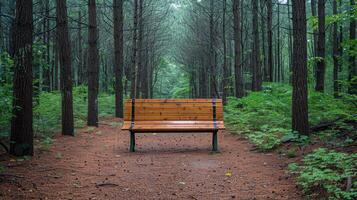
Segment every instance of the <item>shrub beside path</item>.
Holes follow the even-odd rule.
[[[5,173],[0,179],[0,199],[206,199],[241,199],[245,200],[262,199],[302,199],[292,177],[285,172],[288,161],[273,153],[259,153],[254,151],[254,147],[245,140],[225,132],[219,133],[220,154],[211,154],[211,134],[137,134],[137,153],[128,153],[129,134],[120,130],[120,122],[115,119],[107,119],[101,123],[99,128],[86,128],[79,130],[76,138],[57,136],[53,145],[46,151],[38,149],[35,157],[31,160],[23,160],[5,159],[1,163],[7,167]]]

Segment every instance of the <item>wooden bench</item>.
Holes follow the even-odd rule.
[[[218,151],[218,143],[217,134],[218,130],[222,130],[225,129],[223,121],[223,108],[221,99],[141,99],[134,99],[125,101],[124,110],[125,110],[124,117],[124,124],[122,130],[126,130],[130,131],[130,151],[135,152],[135,133],[160,132],[213,132],[212,141],[212,151]]]

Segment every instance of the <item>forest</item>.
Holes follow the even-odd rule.
[[[231,199],[357,199],[357,41],[356,37],[357,7],[355,0],[0,0],[0,199]],[[126,101],[134,107],[135,99],[174,99],[183,101],[210,99],[216,104],[216,99],[222,99],[225,130],[219,132],[220,151],[208,153],[206,147],[210,145],[210,138],[203,134],[187,133],[167,134],[147,133],[138,135],[138,152],[128,153],[129,135],[122,128],[127,111]],[[213,119],[216,127],[216,108],[213,108]],[[131,107],[132,122],[136,111]],[[161,108],[160,115],[167,109]]]

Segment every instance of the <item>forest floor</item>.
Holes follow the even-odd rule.
[[[54,144],[47,149],[37,148],[35,157],[31,159],[16,159],[0,154],[0,163],[7,168],[4,173],[0,175],[0,199],[206,199],[240,199],[244,200],[259,199],[302,199],[292,177],[285,172],[288,160],[274,153],[264,153],[256,152],[254,146],[244,139],[225,132],[220,132],[219,137],[220,153],[215,154],[211,153],[211,134],[137,134],[137,152],[133,153],[128,152],[129,134],[120,130],[121,122],[116,119],[107,119],[100,123],[100,128],[86,128],[78,130],[77,137],[56,136]]]

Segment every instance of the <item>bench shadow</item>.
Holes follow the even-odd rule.
[[[222,153],[222,151],[214,152],[212,151],[212,147],[205,147],[201,148],[195,147],[190,148],[186,147],[165,148],[162,147],[158,148],[152,148],[154,147],[149,148],[145,147],[147,148],[137,148],[135,152],[130,152],[129,149],[118,148],[114,151],[117,153],[122,153],[130,155],[144,155],[142,154],[149,155],[156,155],[161,154],[159,155],[166,154],[213,154],[218,154]]]

